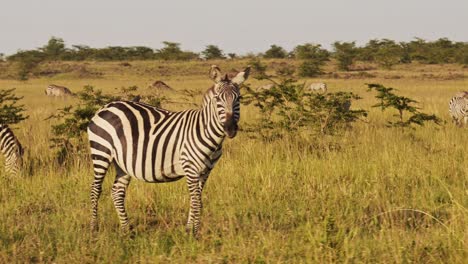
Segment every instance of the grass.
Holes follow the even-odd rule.
[[[120,234],[117,217],[111,201],[110,190],[114,178],[112,170],[106,178],[100,205],[100,232],[93,237],[89,231],[89,192],[93,174],[86,158],[63,168],[53,163],[53,152],[49,147],[52,121],[44,119],[61,107],[76,101],[46,98],[43,91],[50,82],[67,86],[75,92],[88,83],[109,93],[120,87],[135,85],[145,87],[154,80],[161,79],[177,90],[188,88],[204,91],[210,84],[206,74],[211,62],[164,63],[160,62],[130,62],[132,67],[122,69],[117,63],[90,62],[87,67],[104,74],[95,78],[80,78],[68,73],[21,82],[8,79],[0,79],[0,89],[17,88],[17,95],[23,95],[31,117],[16,128],[15,132],[27,150],[28,163],[34,161],[33,174],[20,177],[12,177],[1,174],[0,199],[0,263],[46,262],[63,263],[159,263],[275,263],[279,262],[294,263],[360,262],[369,263],[462,263],[467,259],[468,171],[466,148],[468,141],[466,130],[457,128],[450,123],[447,111],[449,98],[457,91],[466,90],[468,79],[437,80],[424,78],[423,73],[446,77],[451,72],[467,73],[468,69],[453,65],[435,66],[413,65],[399,66],[390,71],[372,70],[377,77],[369,79],[319,79],[328,83],[331,91],[345,90],[356,92],[364,98],[354,106],[370,110],[367,123],[361,122],[340,137],[315,139],[309,138],[286,138],[270,143],[253,139],[241,131],[235,139],[226,141],[224,155],[211,175],[204,193],[204,207],[200,240],[196,241],[185,233],[184,225],[188,212],[188,192],[184,180],[168,184],[148,184],[133,180],[128,190],[127,205],[130,219],[135,228],[134,239]],[[399,89],[400,93],[420,101],[423,111],[439,115],[449,123],[441,127],[429,125],[413,131],[387,128],[384,123],[394,115],[369,107],[376,103],[372,93],[367,93],[364,83],[376,82]],[[241,122],[251,122],[259,115],[252,107],[242,107]],[[223,69],[241,68],[246,61],[225,62],[219,63]],[[167,105],[171,109],[187,108],[183,105]],[[400,79],[384,79],[389,75],[400,75]],[[251,86],[260,85],[257,80],[249,80]],[[334,70],[333,65],[327,65],[327,71]],[[166,75],[153,75],[164,70]]]

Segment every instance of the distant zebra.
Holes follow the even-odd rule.
[[[9,174],[13,175],[17,175],[21,169],[22,163],[22,157],[24,153],[23,148],[11,129],[6,125],[0,125],[0,149],[3,154],[5,158],[5,171]]]
[[[266,90],[268,90],[272,89],[275,85],[272,83],[268,83],[270,84],[267,84],[257,87],[256,91],[258,92]]]
[[[463,91],[465,92],[460,92],[455,95],[449,102],[449,112],[451,116],[453,121],[456,125],[461,127],[462,126],[467,124],[468,122],[468,91]]]
[[[221,156],[222,152],[222,144],[226,136],[233,138],[237,132],[240,115],[240,86],[248,77],[251,68],[245,69],[230,80],[227,75],[222,78],[221,73],[218,67],[212,66],[210,76],[215,82],[214,86],[207,91],[203,99],[203,109],[173,112],[153,107],[139,102],[121,101],[110,103],[97,112],[88,126],[88,132],[94,169],[94,179],[90,195],[92,208],[91,228],[97,229],[98,202],[102,189],[102,182],[111,163],[115,165],[117,174],[112,189],[112,197],[120,222],[123,231],[129,231],[128,219],[124,203],[127,188],[132,177],[151,183],[173,182],[187,175],[187,182],[190,195],[190,208],[186,228],[196,236],[198,235],[202,205],[202,190],[212,169]]]
[[[327,92],[327,87],[326,83],[320,82],[318,83],[311,83],[310,85],[306,85],[305,90],[307,92],[315,92],[319,91],[323,93]]]
[[[61,97],[66,96],[73,95],[73,94],[69,89],[65,87],[52,84],[50,85],[49,85],[45,91],[46,95],[49,96]]]

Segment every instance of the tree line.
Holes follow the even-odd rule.
[[[418,38],[409,42],[398,42],[388,39],[372,39],[362,46],[357,46],[355,42],[336,42],[332,44],[333,50],[329,51],[325,49],[319,44],[309,43],[298,45],[291,51],[287,51],[283,47],[276,45],[271,45],[269,49],[262,53],[240,56],[234,53],[226,53],[215,45],[209,45],[200,53],[182,50],[179,43],[164,41],[161,50],[143,46],[124,47],[118,46],[111,46],[103,48],[94,48],[84,45],[72,45],[71,48],[67,48],[63,39],[52,37],[44,46],[34,50],[19,51],[9,56],[1,56],[0,59],[10,61],[17,61],[31,56],[39,60],[58,60],[71,61],[94,60],[110,61],[129,60],[182,60],[205,59],[232,59],[238,57],[285,58],[327,60],[333,57],[339,61],[341,68],[345,70],[355,61],[362,61],[375,62],[386,66],[390,66],[399,63],[409,63],[413,61],[428,64],[457,63],[468,64],[468,42],[455,42],[443,37],[434,41],[428,41]]]
[[[307,43],[296,46],[293,50],[289,51],[278,45],[271,45],[269,49],[264,52],[256,54],[251,53],[241,56],[234,53],[226,53],[216,45],[208,45],[202,52],[198,53],[181,49],[180,43],[164,41],[162,49],[154,49],[143,46],[124,47],[118,46],[113,46],[102,48],[94,48],[83,45],[73,45],[69,49],[65,44],[64,39],[52,37],[45,45],[34,50],[21,50],[16,53],[6,57],[0,54],[0,61],[4,60],[19,63],[19,76],[25,75],[38,64],[43,61],[82,61],[86,60],[109,61],[152,60],[164,60],[233,59],[238,58],[293,59],[301,60],[302,64],[298,68],[298,76],[313,77],[322,73],[320,69],[326,62],[333,58],[337,61],[338,69],[346,71],[353,70],[353,66],[357,61],[374,63],[388,69],[397,64],[410,63],[414,61],[425,64],[435,64],[456,63],[468,66],[468,42],[455,42],[443,37],[434,41],[428,41],[418,38],[408,42],[398,42],[388,39],[375,39],[368,41],[365,45],[359,46],[354,42],[333,42],[331,51],[324,48],[319,44]]]

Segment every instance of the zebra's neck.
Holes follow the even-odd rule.
[[[205,98],[203,105],[203,107],[199,113],[201,118],[199,119],[201,123],[200,127],[203,131],[203,135],[208,139],[215,145],[220,145],[223,141],[225,137],[225,133],[223,128],[223,124],[220,122],[217,111],[216,106],[216,100],[213,98]]]

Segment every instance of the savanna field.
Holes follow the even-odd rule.
[[[58,165],[50,140],[53,136],[51,128],[58,121],[47,118],[65,106],[76,104],[77,98],[64,99],[47,97],[44,91],[49,84],[64,85],[75,93],[88,84],[107,93],[118,93],[120,88],[136,85],[143,93],[154,80],[162,80],[177,91],[164,94],[171,101],[162,105],[171,111],[195,107],[177,92],[188,89],[200,92],[192,102],[201,103],[201,93],[212,85],[207,73],[211,64],[218,64],[222,70],[241,69],[248,64],[248,60],[223,60],[219,61],[164,62],[160,61],[132,61],[129,66],[118,62],[54,62],[41,64],[42,77],[19,81],[9,78],[12,65],[0,64],[0,89],[16,88],[16,94],[25,98],[20,102],[26,106],[29,119],[12,128],[26,150],[25,161],[29,171],[18,177],[7,176],[2,169],[0,189],[0,263],[300,263],[465,263],[468,258],[468,164],[466,151],[468,144],[467,128],[457,128],[451,122],[448,111],[448,101],[457,91],[468,90],[468,68],[456,64],[434,65],[410,64],[394,66],[392,70],[383,70],[363,65],[364,70],[326,74],[322,78],[300,80],[305,82],[326,81],[330,92],[350,91],[363,97],[350,107],[369,110],[368,117],[355,123],[345,133],[334,136],[306,137],[286,137],[272,141],[263,141],[242,130],[235,138],[225,140],[223,156],[211,174],[203,194],[204,203],[200,239],[196,240],[184,232],[189,205],[189,197],[185,180],[163,184],[149,184],[132,179],[127,195],[126,204],[134,235],[122,235],[110,194],[115,172],[111,170],[106,177],[100,202],[99,234],[93,236],[89,226],[90,212],[89,192],[93,177],[90,158],[77,159],[63,166]],[[380,83],[397,89],[399,94],[416,99],[423,112],[435,114],[447,122],[439,126],[431,124],[413,129],[390,128],[385,125],[396,113],[371,107],[377,103],[374,92],[367,92],[366,83]],[[241,105],[240,128],[261,118],[256,107]],[[264,60],[271,68],[282,63],[298,64],[293,60]],[[254,88],[266,82],[251,78],[245,83]],[[334,61],[325,66],[324,72],[336,71]]]

